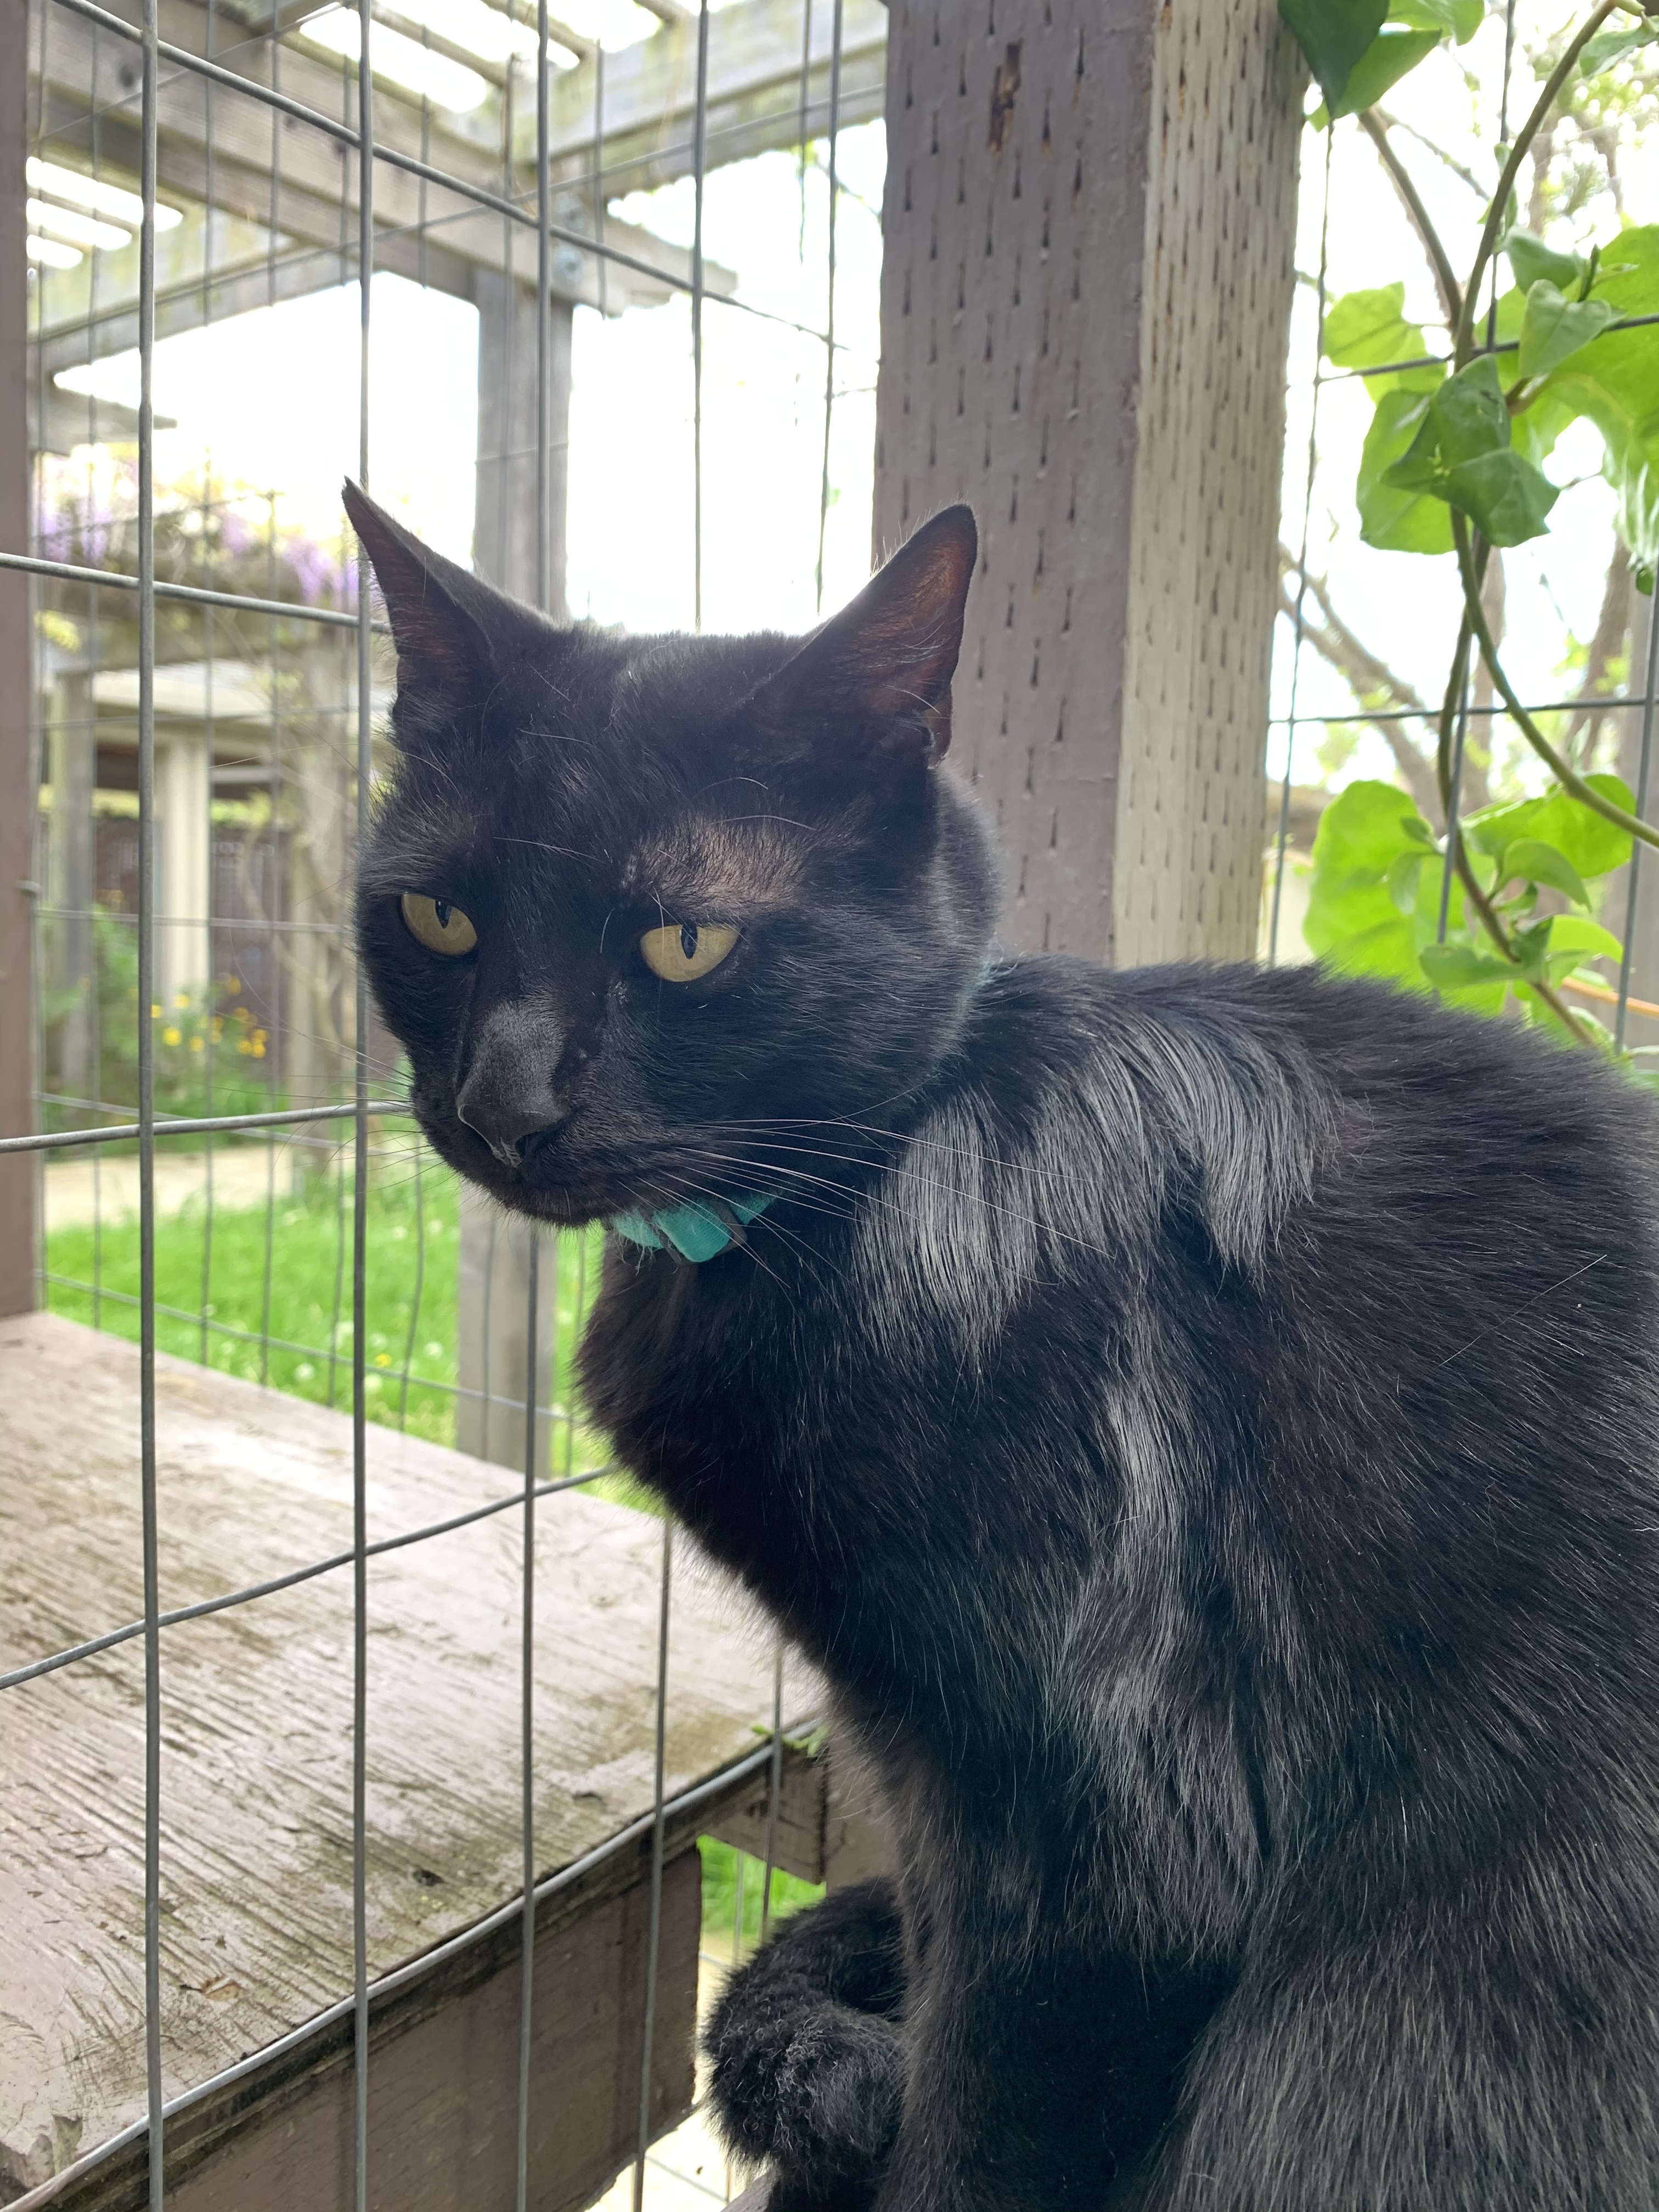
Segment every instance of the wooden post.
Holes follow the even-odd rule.
[[[480,319],[477,472],[475,503],[474,562],[478,571],[498,586],[533,605],[536,593],[537,398],[536,297],[533,289],[498,271],[479,269],[473,287]],[[549,541],[550,610],[557,619],[565,616],[568,420],[574,308],[568,300],[555,298],[550,313]]]
[[[887,92],[888,153],[876,499],[877,550],[889,550],[938,507],[964,498],[976,509],[984,545],[956,690],[954,757],[996,817],[1007,872],[1002,932],[1015,948],[1066,950],[1117,965],[1192,957],[1251,957],[1255,949],[1263,844],[1265,750],[1300,125],[1300,65],[1272,0],[993,0],[969,9],[940,0],[891,0]]]
[[[22,1133],[32,1127],[36,1028],[33,978],[35,887],[33,882],[37,788],[32,710],[33,665],[30,586],[22,573],[0,571],[0,1134]],[[21,554],[28,550],[29,480],[27,423],[28,279],[26,255],[27,0],[0,0],[0,548]],[[36,1164],[27,1155],[0,1159],[0,1315],[23,1311],[35,1304]]]
[[[537,580],[536,294],[507,276],[480,270],[474,288],[480,314],[479,412],[473,561],[477,571],[501,587],[533,603]],[[521,1401],[531,1362],[526,1320],[531,1230],[509,1219],[474,1193],[463,1195],[459,1244],[458,1448],[504,1465],[523,1465],[524,1420],[511,1401]],[[554,300],[550,313],[549,536],[550,612],[565,616],[567,463],[573,308],[568,301]],[[556,1267],[553,1240],[542,1236],[538,1318],[538,1463],[544,1467]]]

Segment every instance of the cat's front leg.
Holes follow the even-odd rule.
[[[905,1994],[902,1926],[895,1885],[882,1880],[848,1887],[790,1921],[727,1984],[704,2031],[703,2049],[712,2066],[710,2095],[713,2115],[727,2147],[745,2163],[770,2166],[777,2176],[769,2212],[857,2212],[870,2202],[898,2124],[905,2081],[898,2017]]]
[[[1189,2053],[1231,1983],[1230,1974],[1133,1954],[1093,1951],[1081,1929],[1046,1935],[1032,1925],[998,1927],[988,1915],[937,1936],[907,2008],[904,2113],[876,2197],[874,2212],[1102,2212],[1127,2185],[1173,2118]]]

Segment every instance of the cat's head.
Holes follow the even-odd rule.
[[[810,1194],[811,1149],[836,1150],[823,1123],[887,1123],[932,1074],[957,1037],[991,940],[996,898],[988,843],[973,804],[939,769],[950,738],[951,689],[977,542],[971,514],[957,506],[927,523],[848,608],[809,637],[627,637],[552,623],[431,552],[349,485],[346,505],[376,572],[398,651],[394,775],[374,811],[356,894],[359,942],[377,1003],[410,1056],[415,1113],[441,1155],[506,1203],[550,1220],[574,1222],[789,1187]]]

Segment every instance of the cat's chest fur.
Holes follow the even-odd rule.
[[[1053,965],[1004,980],[995,1024],[875,1168],[793,1203],[787,1190],[739,1249],[695,1268],[614,1243],[582,1356],[586,1395],[621,1457],[778,1616],[875,1734],[902,1729],[913,1746],[1012,1796],[1035,1789],[1034,1762],[1066,1763],[1097,1723],[1078,1705],[1076,1682],[1106,1668],[1155,1698],[1149,1671],[1200,1668],[1207,1597],[1182,1563],[1184,1490],[1210,1449],[1200,1410],[1204,1356],[1177,1316],[1206,1313],[1225,1267],[1200,1218],[1206,1204],[1221,1237],[1249,1234],[1219,1188],[1203,1194],[1204,1163],[1164,1083],[1102,1048],[1099,985]],[[1224,1127],[1242,1131],[1227,1164],[1262,1206],[1273,1202],[1267,1121],[1243,1098]]]

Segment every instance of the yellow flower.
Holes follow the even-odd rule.
[[[236,1045],[236,1051],[240,1055],[247,1056],[252,1054],[252,1049],[246,1038],[243,1037],[238,1040]]]
[[[176,1026],[169,1025],[161,1032],[161,1040],[164,1045],[175,1048],[181,1041],[181,1032]]]
[[[186,1009],[190,1004],[190,998],[188,993],[181,991],[175,994],[173,1004],[176,1009]]]
[[[152,1003],[151,1012],[152,1018],[159,1018],[162,1012],[162,1008],[159,1003]]]
[[[384,1352],[374,1354],[374,1365],[383,1368],[390,1367],[392,1363],[390,1353]]]
[[[192,1036],[190,1041],[190,1049],[193,1052],[202,1052],[204,1048],[204,1040],[199,1033]]]

